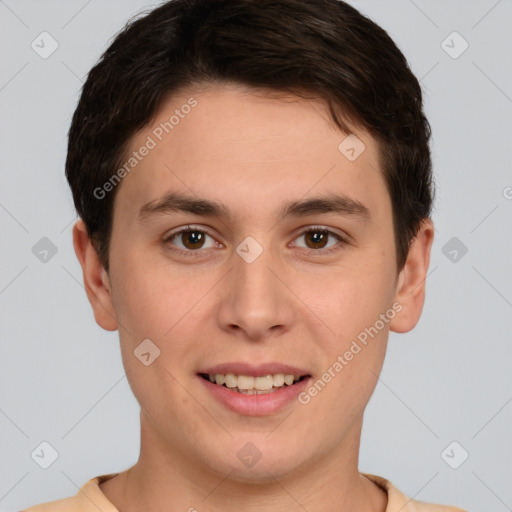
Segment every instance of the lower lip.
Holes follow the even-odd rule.
[[[307,386],[310,376],[290,386],[284,386],[276,390],[269,393],[263,394],[248,395],[231,390],[227,387],[215,384],[199,376],[198,377],[214,397],[225,406],[234,412],[245,415],[254,416],[269,415],[276,412],[294,400]]]

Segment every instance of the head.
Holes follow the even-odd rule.
[[[433,231],[431,222],[432,192],[429,125],[423,113],[421,90],[405,59],[385,31],[345,3],[335,0],[173,0],[129,24],[116,38],[87,77],[70,129],[66,172],[80,220],[74,228],[74,242],[97,323],[107,330],[119,329],[123,360],[133,392],[140,402],[147,439],[172,455],[224,473],[234,470],[240,478],[264,478],[314,463],[360,434],[362,414],[374,388],[383,361],[389,329],[402,333],[413,328],[421,313]],[[302,399],[262,414],[236,412],[211,398],[203,374],[231,363],[269,365],[275,361],[302,371]],[[250,442],[264,455],[253,469],[242,465],[236,452]],[[153,355],[160,353],[147,367],[136,355],[139,345],[148,338]]]

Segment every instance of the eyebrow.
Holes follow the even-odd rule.
[[[222,204],[212,200],[202,199],[176,192],[170,192],[160,199],[147,203],[140,208],[138,218],[141,223],[151,217],[161,214],[166,214],[174,212],[185,212],[203,216],[216,217],[227,220],[230,218],[229,210]]]
[[[215,217],[227,221],[231,219],[231,214],[226,206],[216,201],[191,196],[178,192],[170,192],[158,200],[152,201],[142,206],[139,211],[138,220],[142,223],[154,216],[168,214],[174,212],[183,212],[208,217]],[[328,194],[328,195],[287,202],[283,205],[278,216],[279,220],[289,217],[303,217],[314,214],[325,213],[333,213],[344,216],[352,216],[365,221],[371,221],[370,210],[359,201],[344,195]]]
[[[295,217],[301,217],[313,214],[326,213],[334,213],[340,215],[357,217],[365,221],[370,221],[371,217],[370,210],[359,201],[344,195],[329,194],[325,196],[315,197],[306,200],[292,201],[285,203],[282,210],[280,219],[290,216]]]

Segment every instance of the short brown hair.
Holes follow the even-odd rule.
[[[351,133],[346,121],[365,129],[378,141],[382,170],[392,202],[398,270],[405,263],[409,248],[422,220],[431,215],[433,186],[429,145],[430,126],[423,112],[421,86],[410,69],[404,56],[384,30],[345,2],[337,0],[171,0],[150,12],[129,22],[91,70],[85,83],[69,131],[66,175],[71,188],[76,209],[85,224],[105,270],[109,269],[108,253],[112,226],[114,197],[118,187],[101,200],[93,192],[108,181],[122,163],[131,137],[155,116],[164,99],[188,86],[200,84],[231,82],[326,100],[331,116],[341,130]]]

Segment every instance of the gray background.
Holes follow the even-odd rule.
[[[359,470],[384,476],[405,493],[420,500],[452,504],[480,512],[512,510],[512,348],[510,330],[512,315],[512,176],[510,159],[512,106],[511,36],[512,8],[511,0],[411,0],[377,1],[362,0],[350,2],[386,29],[407,57],[424,90],[427,114],[433,129],[432,150],[437,183],[436,232],[423,316],[414,332],[391,336],[381,379],[366,411]],[[67,131],[84,77],[113,36],[132,15],[155,4],[133,0],[102,2],[98,0],[49,1],[0,0],[0,160],[2,185],[0,189],[1,266],[0,271],[1,350],[0,367],[0,509],[9,511],[74,494],[92,476],[124,470],[136,461],[139,448],[139,409],[124,376],[116,333],[105,332],[96,325],[82,285],[81,272],[72,247],[71,229],[75,214],[63,172]],[[30,455],[46,440],[59,454],[48,470],[40,467]],[[33,40],[48,51],[51,42],[37,37],[45,30],[58,42],[58,49],[45,60],[30,47]],[[58,248],[43,259],[44,236]],[[464,42],[455,31],[470,45],[462,54]],[[460,465],[466,450],[470,456]]]

